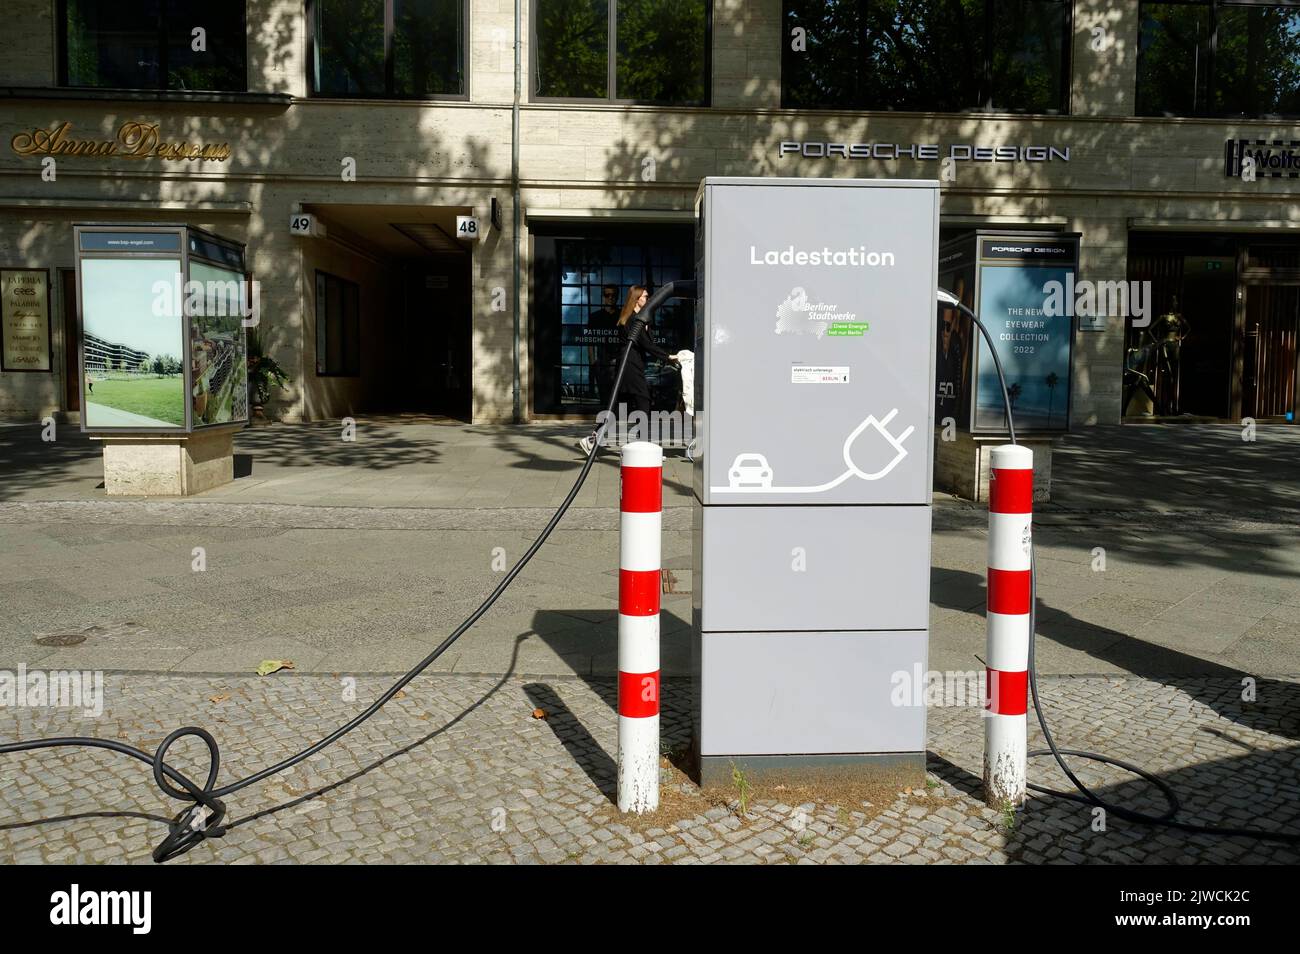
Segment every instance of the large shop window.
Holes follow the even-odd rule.
[[[309,8],[312,92],[318,95],[339,97],[417,99],[465,97],[466,93],[466,52],[468,4],[465,0],[311,0]]]
[[[648,227],[635,231],[622,230],[542,233],[534,229],[534,306],[532,324],[533,413],[543,415],[592,415],[608,404],[621,344],[616,320],[633,284],[647,287],[651,292],[666,282],[693,277],[691,227]],[[674,298],[657,309],[649,330],[654,341],[670,353],[694,347],[694,303]],[[646,370],[654,410],[676,410],[681,390],[680,373],[651,359]]]
[[[1136,111],[1141,115],[1196,116],[1243,118],[1300,116],[1300,3],[1223,3],[1203,2],[1141,3]]]
[[[1068,108],[1071,4],[1066,0],[784,0],[783,103],[784,107],[948,112],[986,110],[1043,113],[1065,112]],[[803,37],[804,49],[795,49],[797,35]]]
[[[533,0],[533,97],[652,103],[663,105],[706,105],[708,100],[708,42],[712,4],[706,0]]]
[[[61,0],[59,21],[62,52],[60,81],[64,86],[124,89],[148,89],[243,92],[247,90],[245,13],[245,0],[117,0],[111,3],[100,0]]]
[[[315,275],[316,347],[316,369],[318,376],[360,376],[360,333],[359,288],[357,284],[318,270]]]

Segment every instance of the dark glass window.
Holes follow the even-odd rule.
[[[315,277],[316,297],[315,301],[316,321],[316,369],[318,375],[360,376],[360,339],[359,288],[357,284],[318,270]]]
[[[1300,115],[1300,6],[1226,6],[1219,6],[1213,77],[1213,110],[1218,115],[1231,116]]]
[[[1137,90],[1137,112],[1141,115],[1157,115],[1164,114],[1193,116],[1206,110],[1208,66],[1211,38],[1210,9],[1208,5],[1164,4],[1142,4],[1140,14],[1139,52]]]
[[[534,0],[534,94],[540,97],[602,99],[676,105],[704,104],[708,98],[707,53],[711,4],[706,0]]]
[[[394,34],[393,38],[394,92],[396,96],[421,98],[452,93],[463,93],[464,49],[464,15],[462,3],[443,0],[394,0]]]
[[[953,112],[980,109],[1047,113],[1065,110],[1068,99],[1070,4],[1063,0],[785,0],[783,100],[786,107]],[[803,29],[804,50],[792,49],[794,29]]]
[[[692,277],[692,228],[650,227],[633,232],[621,229],[601,229],[547,234],[535,232],[535,306],[533,328],[533,412],[539,414],[594,414],[608,404],[621,343],[616,320],[633,284],[654,289],[666,282]],[[654,341],[671,353],[694,346],[694,303],[672,299],[657,310],[649,330]],[[654,410],[675,410],[681,386],[678,371],[650,360],[646,370]]]
[[[311,0],[312,45],[312,89],[316,94],[329,96],[411,98],[417,99],[465,95],[466,0]]]
[[[333,96],[383,96],[386,90],[384,0],[314,0],[314,92]]]
[[[1300,115],[1300,3],[1259,4],[1188,2],[1184,3],[1141,3],[1137,101],[1139,115],[1206,116],[1245,118]]]
[[[608,44],[609,0],[538,0],[535,9],[535,91],[541,96],[577,98],[607,98],[609,94]]]
[[[121,0],[111,3],[94,0],[62,0],[64,85],[76,87],[218,91],[246,91],[245,0]]]

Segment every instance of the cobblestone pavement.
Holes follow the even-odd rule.
[[[233,827],[223,839],[203,843],[178,863],[375,862],[879,863],[1297,863],[1300,851],[1290,845],[1145,828],[1111,817],[1101,831],[1088,807],[1036,796],[1022,813],[1010,819],[978,802],[983,729],[978,707],[931,707],[927,786],[907,793],[754,788],[742,813],[735,790],[700,793],[665,761],[664,803],[656,817],[628,820],[613,808],[614,685],[604,680],[440,675],[421,677],[369,723],[307,763],[228,799]],[[1246,703],[1240,682],[1192,677],[1164,682],[1128,677],[1050,677],[1043,680],[1044,701],[1060,745],[1095,749],[1141,764],[1171,783],[1184,800],[1186,821],[1300,830],[1300,680],[1260,680]],[[222,781],[233,779],[285,756],[359,711],[389,683],[378,676],[357,678],[354,698],[340,677],[280,673],[260,678],[113,673],[106,675],[104,714],[89,720],[68,709],[19,709],[13,722],[20,739],[74,731],[121,739],[150,750],[175,726],[197,724],[214,732],[223,748]],[[176,806],[157,794],[146,766],[110,752],[61,750],[0,758],[0,862],[146,862]],[[1149,786],[1108,768],[1077,763],[1081,776],[1106,796],[1147,812],[1164,807]],[[665,750],[679,748],[688,734],[679,696],[670,680],[665,687]],[[200,749],[174,748],[173,763],[200,778],[207,769]],[[1031,760],[1031,782],[1064,783],[1047,762]],[[547,719],[531,718],[535,706],[547,710]],[[90,816],[110,810],[136,814]]]

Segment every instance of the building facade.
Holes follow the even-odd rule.
[[[524,1],[488,0],[250,0],[240,2],[8,0],[0,56],[0,269],[46,276],[48,340],[5,346],[0,418],[16,422],[79,409],[73,224],[190,224],[246,244],[248,269],[259,290],[259,343],[289,374],[267,411],[288,422],[384,412],[435,413],[474,422],[590,417],[604,393],[601,356],[627,288],[692,276],[693,195],[705,175],[940,178],[944,235],[1001,228],[1079,233],[1079,281],[1149,281],[1155,327],[1182,340],[1175,385],[1167,362],[1141,366],[1157,337],[1122,314],[1101,315],[1073,332],[1071,424],[1113,423],[1135,413],[1293,420],[1300,306],[1300,157],[1294,118],[1300,111],[1300,8],[1284,3],[986,0],[943,5],[882,0],[830,5],[799,0]],[[684,302],[662,313],[653,332],[671,350],[692,345],[694,316]],[[515,109],[516,14],[520,23],[521,96]]]

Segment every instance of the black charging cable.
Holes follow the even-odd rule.
[[[86,736],[69,736],[0,744],[0,754],[64,747],[99,748],[121,753],[151,765],[155,781],[166,796],[190,803],[172,818],[168,834],[152,852],[154,862],[164,862],[185,853],[205,839],[224,836],[227,826],[222,825],[227,810],[223,799],[258,782],[289,769],[323,750],[369,719],[482,618],[544,544],[573,503],[591,469],[609,425],[630,354],[644,325],[657,308],[670,297],[694,297],[696,282],[683,280],[667,283],[656,290],[639,312],[629,316],[628,333],[610,395],[610,404],[599,418],[592,446],[569,493],[533,543],[474,612],[423,659],[400,678],[359,715],[316,742],[293,755],[248,776],[217,788],[221,752],[215,738],[206,730],[193,726],[178,728],[167,736],[152,755],[126,743]],[[208,748],[210,762],[206,782],[201,786],[166,762],[167,752],[176,741],[191,736],[201,739]]]
[[[1027,784],[1028,789],[1050,796],[1098,807],[1125,820],[1142,824],[1167,827],[1197,834],[1246,837],[1300,844],[1300,833],[1244,828],[1210,826],[1177,820],[1183,808],[1173,788],[1153,773],[1136,765],[1099,753],[1058,747],[1046,720],[1038,688],[1035,652],[1036,639],[1036,564],[1031,533],[1030,620],[1031,633],[1028,656],[1028,680],[1037,720],[1049,748],[1028,751],[1027,758],[1052,756],[1077,791],[1061,791],[1034,784]],[[1087,787],[1068,766],[1063,756],[1075,757],[1123,769],[1151,783],[1167,802],[1168,808],[1158,815],[1141,812],[1107,801]],[[990,333],[974,312],[948,291],[940,289],[938,295],[941,305],[958,309],[971,320],[983,336],[993,360],[1001,387],[1010,443],[1017,444],[1005,374]]]

